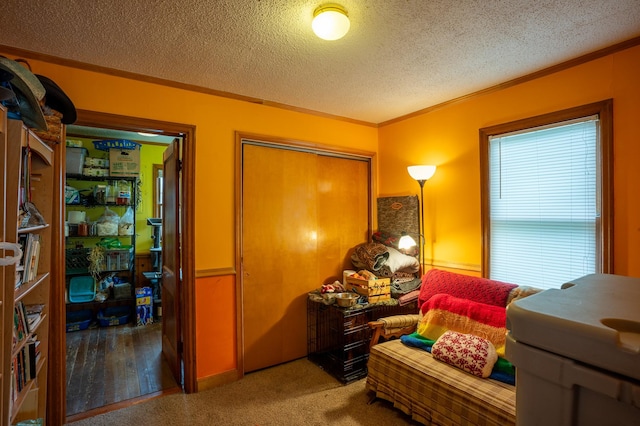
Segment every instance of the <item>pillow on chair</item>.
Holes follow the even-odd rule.
[[[489,377],[498,358],[495,348],[491,342],[480,337],[470,334],[465,334],[453,331],[447,331],[434,343],[431,352],[433,357],[470,373],[476,376],[484,378]]]

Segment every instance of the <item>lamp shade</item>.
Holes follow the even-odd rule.
[[[436,170],[436,165],[417,165],[415,166],[410,166],[407,168],[410,175],[414,180],[421,181],[425,181],[431,178],[434,174]]]
[[[410,236],[405,234],[406,235],[402,235],[398,242],[398,249],[402,250],[404,249],[408,249],[416,246],[417,244],[415,240]]]
[[[342,38],[349,30],[350,26],[350,22],[345,9],[338,5],[332,4],[319,7],[315,10],[312,25],[312,29],[317,36],[325,40],[336,40]]]

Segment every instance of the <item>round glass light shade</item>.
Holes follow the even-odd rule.
[[[418,180],[427,180],[431,178],[434,174],[436,170],[436,165],[419,165],[415,166],[408,166],[408,172],[413,179]]]
[[[344,9],[336,5],[329,5],[327,6],[322,6],[314,11],[314,18],[312,22],[312,29],[317,36],[325,40],[336,40],[342,38],[348,31],[350,27],[350,22]]]
[[[411,236],[407,235],[402,235],[398,242],[398,249],[403,250],[403,249],[407,249],[417,246],[416,242]]]

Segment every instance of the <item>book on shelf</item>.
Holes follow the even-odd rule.
[[[35,334],[30,337],[26,344],[17,352],[12,361],[12,365],[13,381],[16,386],[15,390],[19,393],[27,382],[36,378],[37,368],[37,364],[40,359],[40,342],[38,338]]]
[[[33,245],[32,252],[30,260],[29,281],[34,280],[37,275],[39,261],[40,253],[40,235],[34,235]]]
[[[37,367],[37,363],[40,357],[39,346],[40,341],[36,340],[30,339],[26,346],[24,350],[28,361],[28,379],[32,380],[36,378]]]
[[[19,261],[16,265],[15,269],[16,273],[15,282],[15,289],[19,288],[23,281],[24,275],[24,267],[26,255],[27,241],[28,234],[20,234],[18,237],[18,243],[22,251],[22,255]]]
[[[12,401],[16,399],[18,395],[23,389],[28,382],[35,379],[37,374],[37,363],[40,358],[39,340],[32,338],[14,357],[12,361]]]
[[[11,400],[15,402],[17,399],[18,395],[21,390],[21,386],[19,386],[18,373],[19,370],[17,357],[12,358],[12,365],[11,396]]]
[[[39,362],[41,355],[40,344],[42,343],[38,339],[36,335],[33,335],[31,339],[30,338],[30,343],[33,353],[35,356],[35,363]]]
[[[22,258],[16,269],[16,271],[21,273],[20,281],[16,280],[16,289],[23,283],[31,281],[37,276],[39,262],[41,243],[39,234],[28,233],[26,234],[21,234],[18,241],[22,248],[23,252]]]
[[[45,304],[33,304],[25,305],[21,300],[15,304],[14,311],[14,343],[20,342],[31,333],[33,332],[35,325],[39,322],[42,317],[42,314]]]
[[[16,270],[15,277],[15,288],[21,287],[20,286],[22,282],[22,273],[24,272]]]
[[[16,342],[20,342],[24,340],[28,333],[26,320],[22,302],[17,302],[14,307],[14,330],[16,338]]]
[[[42,316],[42,312],[44,308],[45,304],[31,304],[25,305],[25,309],[27,320],[27,324],[30,331],[33,330],[33,326],[38,323]]]

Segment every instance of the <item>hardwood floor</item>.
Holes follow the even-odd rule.
[[[177,386],[161,353],[161,322],[145,326],[135,326],[131,324],[107,327],[99,327],[67,333],[66,371],[67,379],[67,416],[71,416],[123,401],[173,388]]]

